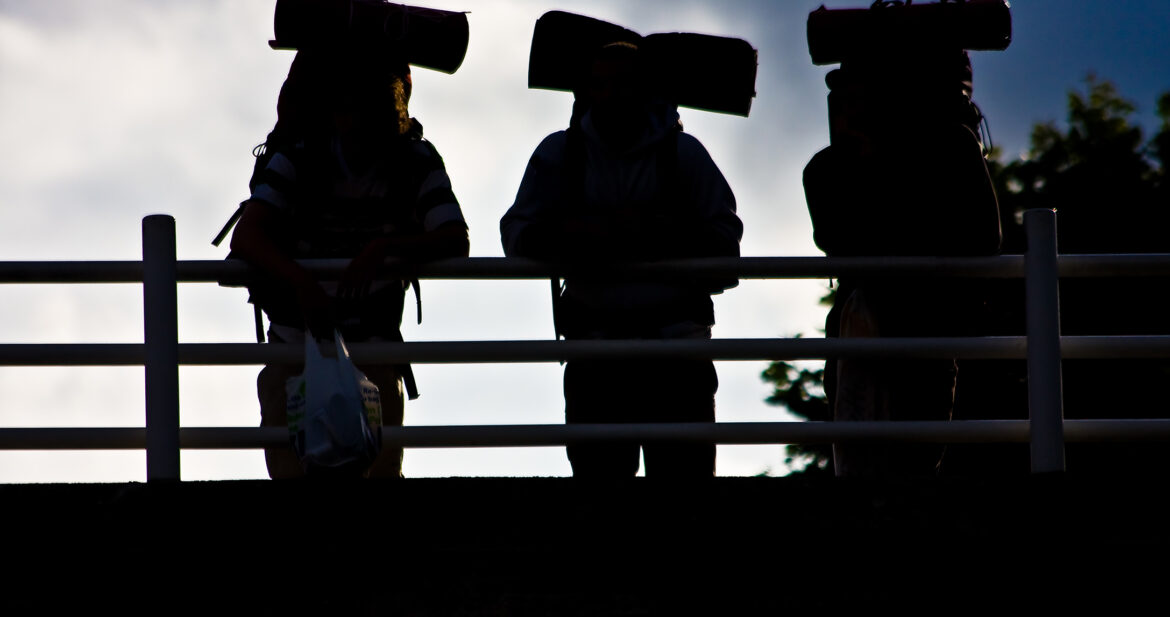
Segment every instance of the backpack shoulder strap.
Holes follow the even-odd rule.
[[[673,208],[681,198],[682,194],[679,154],[679,135],[682,131],[681,125],[670,128],[669,135],[660,141],[656,155],[656,166],[658,189],[658,208]]]
[[[260,182],[260,178],[263,172],[283,141],[278,131],[275,127],[267,136],[265,141],[255,146],[252,151],[255,160],[252,173],[248,182],[249,193],[253,192]],[[212,241],[212,245],[218,247],[232,230],[242,216],[247,199],[240,204]]]
[[[565,147],[562,170],[562,184],[564,197],[571,207],[579,207],[584,203],[585,197],[586,155],[586,141],[582,129],[576,125],[571,125],[565,132]]]
[[[561,184],[565,207],[577,209],[583,206],[585,198],[585,172],[586,162],[585,139],[575,114],[573,119],[565,132],[565,142],[561,172]],[[551,277],[550,282],[554,331],[554,340],[559,340],[564,333],[565,310],[563,296],[565,287],[560,277]]]

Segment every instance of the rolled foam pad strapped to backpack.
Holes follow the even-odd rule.
[[[894,46],[904,49],[918,46],[955,48],[965,50],[1004,50],[1010,45],[1012,32],[1010,8],[1006,0],[968,0],[964,2],[945,2],[923,4],[876,2],[868,9],[828,9],[823,6],[809,13],[807,25],[808,46],[813,65],[838,64],[847,57],[875,53]]]
[[[645,51],[653,73],[659,77],[661,93],[680,106],[747,117],[754,97],[758,57],[757,51],[744,39],[692,33],[657,33],[644,36],[623,27],[597,19],[561,11],[550,11],[541,16],[535,24],[529,62],[529,88],[574,91],[584,83],[593,54],[607,43],[624,42],[636,45]],[[704,79],[695,79],[695,74],[702,75]]]
[[[386,46],[389,50],[405,54],[408,64],[452,74],[462,65],[468,45],[469,30],[466,13],[386,3],[379,0],[277,0],[274,22],[275,39],[268,43],[275,49],[294,49],[354,42]]]

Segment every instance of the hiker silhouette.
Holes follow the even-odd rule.
[[[997,199],[988,171],[980,135],[982,114],[972,100],[972,66],[965,47],[1001,49],[1010,39],[1010,17],[1005,39],[1002,21],[1007,9],[969,16],[966,5],[917,5],[877,2],[870,10],[814,11],[809,18],[809,50],[817,64],[841,63],[827,75],[830,144],[807,163],[803,180],[817,246],[830,256],[965,256],[998,254],[1002,237]],[[926,337],[975,335],[981,333],[985,287],[977,281],[927,277],[854,276],[840,279],[826,324],[826,337]],[[952,415],[958,369],[955,359],[876,359],[842,358],[826,362],[825,389],[834,421],[948,420]],[[834,445],[836,475],[927,475],[936,473],[943,450],[940,445]],[[990,32],[981,40],[948,39],[946,26],[966,18],[980,20],[956,32]]]
[[[663,83],[664,71],[653,60],[652,44],[632,32],[597,20],[558,13],[553,27],[538,22],[529,77],[540,73],[542,35],[556,41],[573,40],[582,50],[577,68],[566,71],[575,78],[575,101],[569,128],[546,137],[532,155],[514,203],[500,221],[504,254],[567,263],[610,264],[690,257],[738,256],[742,229],[730,187],[699,141],[680,130],[677,97],[671,97]],[[737,281],[660,281],[620,279],[585,275],[569,277],[554,293],[554,317],[559,333],[572,340],[709,338],[715,320],[711,295],[735,285]],[[565,421],[576,423],[713,422],[717,375],[711,360],[569,360],[564,373]],[[596,445],[570,445],[567,450],[574,477],[615,478],[635,476],[639,468],[639,449],[644,453],[647,477],[711,477],[715,470],[715,445],[616,442]],[[754,50],[750,49],[754,81]],[[541,29],[558,30],[556,37]]]
[[[232,257],[243,259],[265,275],[249,282],[250,300],[269,317],[268,339],[275,343],[302,343],[308,329],[318,338],[331,339],[335,328],[349,341],[401,341],[400,325],[407,282],[381,280],[379,271],[386,257],[421,260],[468,255],[468,229],[438,150],[422,137],[422,126],[408,112],[411,84],[410,63],[420,60],[399,31],[370,33],[347,21],[341,30],[362,32],[363,36],[342,36],[328,29],[330,13],[286,13],[309,6],[296,3],[277,3],[277,47],[298,47],[278,101],[278,123],[259,152],[250,191],[231,240]],[[411,399],[417,396],[408,365],[362,364],[357,367],[376,384],[381,394],[383,425],[402,425],[404,387]],[[257,378],[263,426],[283,426],[287,423],[285,383],[303,370],[299,364],[269,364]],[[299,477],[303,471],[291,448],[268,448],[265,456],[272,478]],[[429,17],[458,16],[452,27],[456,61],[443,65],[448,73],[456,70],[466,48],[466,20],[462,15],[425,10],[410,23],[426,24]],[[295,260],[341,258],[351,260],[337,281],[319,281]],[[401,476],[402,448],[384,448],[368,473],[376,478]],[[413,7],[366,2],[361,10],[412,12]],[[307,8],[327,11],[329,2]]]

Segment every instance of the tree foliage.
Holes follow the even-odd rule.
[[[772,385],[772,392],[764,401],[769,404],[782,407],[799,418],[810,421],[831,421],[831,417],[824,391],[824,368],[814,369],[797,366],[791,362],[775,361],[761,374],[761,378]],[[831,457],[831,446],[826,444],[793,444],[785,446],[786,455],[785,462],[791,474],[832,474]],[[824,306],[832,306],[836,290],[830,288],[827,294],[820,299],[819,303]]]
[[[1167,221],[1165,157],[1170,151],[1170,91],[1159,97],[1156,108],[1162,122],[1156,135],[1147,142],[1142,127],[1131,120],[1137,105],[1121,97],[1112,83],[1089,76],[1084,91],[1069,92],[1067,125],[1064,129],[1050,122],[1034,125],[1029,152],[1018,159],[1004,164],[997,159],[992,162],[1005,226],[1005,252],[1018,253],[1024,249],[1018,215],[1029,208],[1056,208],[1061,252],[1072,253],[1135,252],[1164,252],[1168,243],[1161,224]]]
[[[1029,151],[1005,163],[1001,152],[993,150],[988,162],[999,200],[1004,239],[1003,253],[1018,254],[1025,250],[1021,213],[1032,208],[1057,209],[1059,250],[1063,253],[1170,253],[1170,185],[1167,181],[1167,159],[1170,155],[1170,91],[1159,96],[1155,107],[1160,124],[1150,140],[1132,118],[1138,106],[1121,96],[1111,82],[1088,76],[1082,90],[1073,89],[1068,96],[1068,115],[1064,127],[1047,121],[1033,126]],[[1163,312],[1170,301],[1170,281],[1140,283],[1116,277],[1108,280],[1078,279],[1061,282],[1062,330],[1064,334],[1170,334]],[[1170,362],[1065,361],[1065,417],[1139,417],[1166,414],[1160,385],[1170,378]],[[1026,417],[1023,363],[968,362],[960,370],[960,384],[956,396],[956,418]],[[809,421],[831,420],[823,391],[823,371],[798,367],[788,362],[773,362],[760,376],[774,387],[766,401]],[[986,335],[1023,335],[1022,284],[1016,280],[988,288]],[[831,473],[831,450],[826,446],[787,446],[788,462],[794,473]],[[1128,448],[1093,457],[1094,466],[1106,457],[1119,462],[1136,450]],[[1133,301],[1139,288],[1141,302]],[[1070,448],[1070,470],[1074,467]]]
[[[768,404],[780,406],[802,419],[813,421],[831,421],[827,404],[823,391],[823,369],[801,368],[787,362],[776,361],[771,363],[761,376],[764,381],[773,384],[773,393],[765,400]],[[831,473],[831,446],[823,444],[794,444],[786,446],[785,465],[795,473]]]

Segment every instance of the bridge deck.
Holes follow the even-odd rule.
[[[1000,479],[929,479],[894,482],[785,478],[719,478],[709,482],[680,484],[642,478],[619,483],[588,483],[566,478],[464,478],[353,482],[274,482],[260,481],[0,486],[5,563],[15,567],[0,601],[11,608],[133,606],[248,614],[549,615],[750,614],[788,609],[1001,607],[1026,597],[1025,606],[1117,606],[1164,599],[1165,557],[1170,546],[1170,506],[1163,479],[1090,477],[1056,474]],[[48,594],[33,591],[47,582],[54,586]]]

